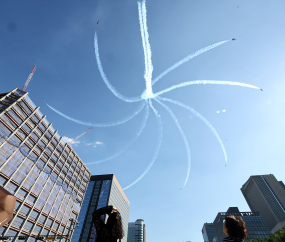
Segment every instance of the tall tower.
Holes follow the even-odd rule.
[[[281,228],[285,226],[285,190],[282,182],[278,182],[274,175],[270,174],[271,175],[264,175],[250,176],[246,183],[242,186],[241,190],[250,208],[254,212],[259,212],[263,217],[270,230],[274,233]]]
[[[38,235],[72,235],[71,219],[76,220],[80,211],[90,176],[90,172],[75,152],[70,145],[61,143],[62,138],[49,122],[28,96],[28,93],[16,88],[10,92],[0,94],[0,186],[2,186],[17,198],[13,219],[6,225],[0,228],[0,235],[7,236],[31,236],[30,241],[34,241]],[[67,238],[63,241],[69,241]]]
[[[109,205],[115,206],[120,212],[122,217],[123,223],[123,227],[125,235],[121,242],[127,242],[128,227],[129,211],[130,204],[123,190],[118,182],[114,174],[110,174],[106,175],[97,175],[91,176],[89,184],[87,189],[86,194],[78,219],[80,222],[79,226],[75,230],[71,242],[96,242],[96,229],[92,221],[92,215],[95,210]],[[102,218],[106,221],[106,217]]]
[[[127,242],[145,242],[147,241],[146,226],[143,219],[138,219],[134,222],[129,222],[128,227],[128,238]]]

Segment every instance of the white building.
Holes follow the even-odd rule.
[[[140,219],[138,219],[134,222],[129,222],[128,225],[128,233],[127,242],[147,242],[147,234],[146,225],[144,224],[144,220]]]

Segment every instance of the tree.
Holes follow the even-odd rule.
[[[279,234],[270,233],[270,235],[268,238],[260,239],[262,238],[252,240],[251,242],[285,242],[285,228],[284,228],[279,231]]]

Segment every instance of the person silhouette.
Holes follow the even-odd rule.
[[[225,220],[223,224],[223,231],[224,233],[227,237],[223,239],[223,242],[241,242],[246,238],[247,234],[245,223],[241,217],[232,215],[226,215],[225,218]]]
[[[93,214],[92,219],[96,229],[97,238],[96,242],[121,242],[121,240],[124,236],[123,226],[122,222],[122,218],[120,213],[118,209],[112,206],[107,206],[96,210]],[[109,216],[106,224],[102,221],[101,216],[105,214],[108,214]]]

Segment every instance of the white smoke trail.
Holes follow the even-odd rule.
[[[225,40],[227,41],[222,41],[206,47],[199,50],[195,52],[194,53],[187,56],[170,67],[163,72],[153,80],[152,85],[153,85],[160,79],[167,74],[181,65],[186,62],[199,55],[208,51],[225,43],[229,41],[230,40]]]
[[[208,120],[195,110],[192,108],[182,103],[175,100],[169,99],[167,98],[157,97],[157,99],[168,102],[173,103],[186,109],[190,111],[204,122],[212,131],[220,144],[221,148],[222,148],[225,159],[226,163],[227,161],[227,154],[224,146],[222,141],[214,127],[211,124]]]
[[[75,119],[68,116],[62,113],[46,103],[47,106],[54,111],[63,117],[67,119],[76,123],[77,123],[88,126],[97,127],[109,127],[119,125],[124,123],[130,120],[136,116],[138,114],[139,114],[145,105],[145,102],[142,102],[142,103],[135,112],[131,115],[126,117],[121,120],[115,122],[105,123],[97,123],[87,122]]]
[[[148,60],[148,79],[150,86],[151,84],[152,75],[153,67],[151,57],[152,53],[151,52],[151,47],[149,41],[149,37],[147,25],[147,15],[146,4],[145,0],[142,3],[142,8],[143,26],[144,26],[143,28],[145,33],[144,34],[145,38],[146,48]]]
[[[159,92],[153,94],[155,98],[156,97],[162,95],[160,94],[166,93],[175,89],[186,86],[190,85],[203,84],[211,84],[228,85],[232,85],[246,87],[258,89],[260,89],[260,88],[253,85],[248,84],[239,82],[226,81],[210,80],[197,80],[195,81],[190,81],[181,83],[173,86],[169,88],[163,90]]]
[[[137,132],[135,136],[131,142],[123,149],[113,155],[109,157],[98,161],[88,163],[84,163],[87,165],[96,164],[104,162],[112,159],[115,158],[127,150],[138,138],[141,134],[144,129],[148,118],[149,112],[149,107],[150,106],[146,105],[146,112],[139,130]]]
[[[185,186],[188,180],[190,172],[191,164],[191,155],[188,141],[184,132],[182,129],[178,120],[170,108],[166,105],[157,99],[155,98],[154,100],[158,102],[160,105],[164,107],[171,116],[179,130],[183,139],[187,154],[188,164],[187,172],[185,181],[183,187]]]
[[[98,43],[97,36],[96,32],[95,31],[94,42],[95,54],[97,62],[98,68],[102,78],[106,85],[113,94],[120,99],[126,102],[136,102],[141,100],[141,98],[140,97],[132,98],[128,98],[119,93],[110,83],[105,74],[103,70],[103,68],[100,60],[99,53]]]
[[[142,3],[138,2],[139,12],[139,17],[141,34],[142,38],[143,46],[145,61],[145,72],[144,76],[146,84],[145,97],[142,99],[147,99],[153,95],[152,88],[152,83],[151,85],[153,68],[151,57],[151,49],[149,41],[149,37],[147,29],[147,21],[146,12],[147,14],[146,8],[145,1],[142,1]]]
[[[147,73],[148,65],[148,61],[146,47],[144,31],[144,28],[142,16],[142,9],[141,9],[142,7],[140,2],[137,2],[138,6],[139,16],[140,29],[142,41],[144,54],[145,64],[145,73]]]
[[[150,169],[154,163],[158,155],[160,149],[162,138],[163,129],[160,116],[159,115],[155,113],[158,125],[159,131],[157,143],[156,149],[151,161],[148,166],[145,170],[141,175],[139,178],[138,178],[132,183],[128,186],[123,189],[124,190],[125,190],[132,186],[142,179],[145,175]]]

